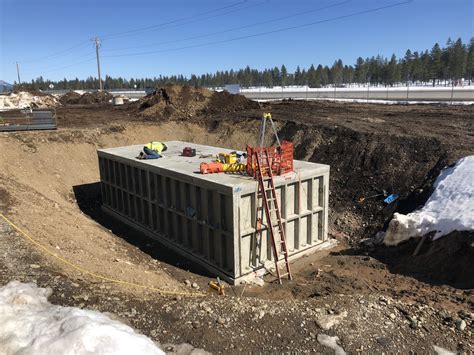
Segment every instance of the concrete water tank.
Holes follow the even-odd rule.
[[[123,222],[168,246],[185,257],[202,265],[212,273],[231,283],[236,284],[274,267],[270,238],[264,219],[261,243],[256,243],[260,235],[256,230],[256,205],[257,181],[246,175],[220,173],[203,175],[199,171],[199,163],[211,160],[200,157],[232,150],[178,141],[170,141],[164,158],[152,160],[139,160],[135,158],[144,147],[139,145],[98,150],[103,210]],[[318,250],[329,245],[327,232],[328,228],[329,165],[294,160],[294,172],[275,177],[275,185],[285,231],[290,260]],[[198,154],[194,157],[181,156],[184,147],[194,147]]]

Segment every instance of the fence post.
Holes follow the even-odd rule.
[[[451,94],[450,103],[452,106],[453,102],[454,86],[454,81],[452,81],[452,87]]]

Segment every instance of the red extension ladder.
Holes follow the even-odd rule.
[[[276,192],[274,184],[272,168],[273,163],[269,157],[267,150],[254,150],[254,157],[256,165],[256,176],[258,181],[257,200],[257,218],[256,227],[257,233],[261,231],[259,224],[263,221],[263,210],[265,211],[266,219],[268,224],[267,228],[271,236],[272,246],[276,272],[279,283],[282,284],[282,278],[288,276],[288,280],[292,280],[292,276],[288,259],[288,253],[280,210],[278,205]],[[284,260],[286,268],[286,272],[282,273],[280,271],[279,262]],[[275,218],[271,215],[274,211]],[[283,258],[279,257],[283,254]],[[260,200],[264,203],[259,203]],[[259,213],[261,216],[259,219]]]

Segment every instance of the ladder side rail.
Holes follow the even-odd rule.
[[[269,230],[272,242],[275,267],[278,279],[281,284],[281,280],[280,271],[278,265],[279,260],[278,255],[277,246],[274,233],[274,227],[272,223],[271,216],[268,204],[268,200],[263,179],[263,175],[261,169],[260,170],[261,164],[260,159],[257,154],[256,159],[258,168],[259,166],[258,174],[259,182],[262,192],[262,196],[265,208],[265,211],[268,225],[267,229]],[[269,170],[269,174],[271,174],[271,167]]]
[[[291,281],[292,277],[288,257],[289,257],[285,233],[283,226],[280,212],[275,189],[272,170],[270,168],[269,173],[270,180],[268,180],[271,186],[271,187],[275,209],[277,216],[278,227],[280,232],[280,242],[284,257],[286,268],[288,276]],[[267,157],[267,161],[269,164],[268,155]],[[276,265],[276,266],[278,270],[278,265]],[[278,271],[278,275],[280,274]],[[277,261],[278,263],[278,258]]]

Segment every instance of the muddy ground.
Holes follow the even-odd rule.
[[[394,211],[409,212],[424,202],[429,195],[432,181],[443,167],[474,151],[473,107],[455,106],[397,106],[290,101],[226,110],[196,112],[191,116],[169,119],[145,117],[127,106],[115,107],[106,104],[65,106],[57,109],[59,131],[1,133],[0,209],[9,219],[55,253],[86,270],[113,278],[184,294],[164,296],[152,291],[104,281],[73,269],[37,248],[4,221],[0,221],[0,285],[12,280],[33,281],[53,289],[52,302],[111,312],[160,343],[186,343],[216,353],[263,351],[332,352],[317,342],[318,334],[338,335],[342,348],[349,352],[434,352],[433,345],[460,352],[473,352],[472,329],[474,318],[473,233],[455,233],[434,243],[427,243],[416,257],[410,256],[418,243],[412,241],[395,248],[359,243],[361,239],[370,238],[385,225]],[[301,259],[293,264],[295,280],[282,285],[229,287],[225,297],[215,295],[206,287],[211,276],[195,265],[184,261],[172,252],[104,215],[101,210],[95,149],[157,140],[176,139],[242,149],[246,142],[255,143],[259,119],[263,111],[271,111],[277,123],[281,138],[295,142],[296,158],[331,164],[330,234],[340,242],[336,248]],[[379,197],[359,202],[361,197],[383,192],[400,194],[399,203],[386,207]],[[340,322],[327,331],[320,326],[328,315]],[[185,293],[203,292],[205,296],[188,297]],[[200,290],[186,285],[186,280],[196,284]]]

